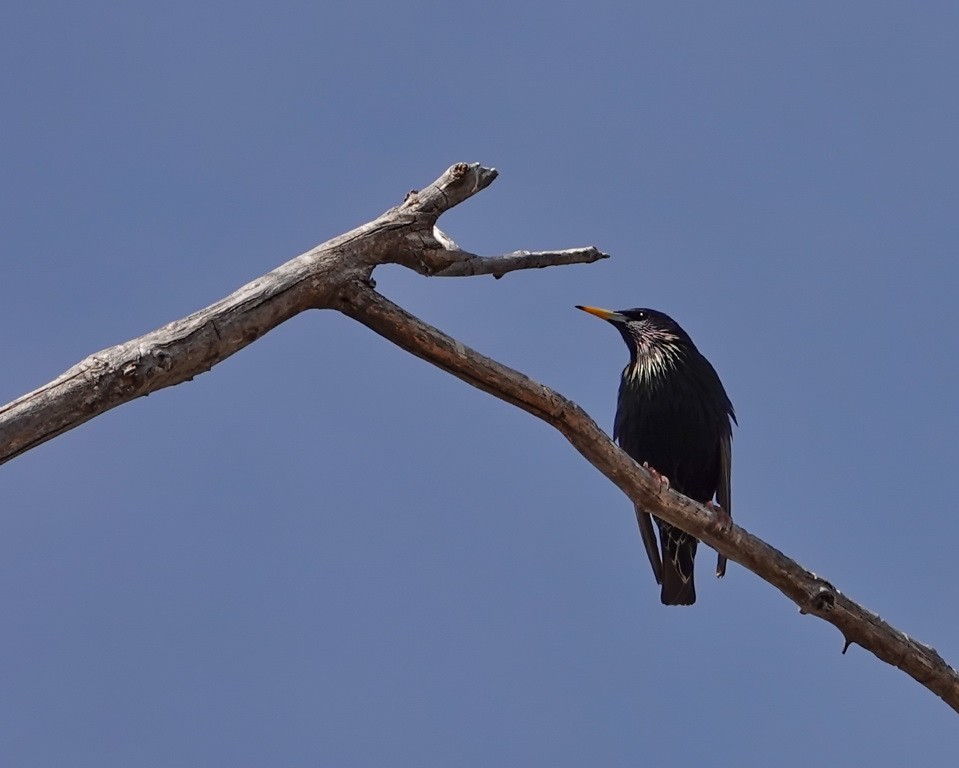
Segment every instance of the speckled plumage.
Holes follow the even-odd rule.
[[[635,309],[613,312],[587,307],[579,307],[616,325],[630,350],[630,361],[622,373],[613,437],[630,456],[667,478],[672,488],[702,504],[715,499],[725,512],[731,514],[731,441],[735,412],[716,371],[680,326],[664,313],[649,309]],[[640,527],[654,573],[662,584],[661,601],[668,605],[687,605],[695,602],[694,561],[698,540],[677,528],[657,519],[662,556],[661,573],[647,513],[637,509]],[[725,558],[719,555],[717,576],[725,574]]]

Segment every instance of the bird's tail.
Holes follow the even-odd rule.
[[[660,537],[662,549],[663,575],[661,594],[661,602],[665,605],[690,605],[695,602],[694,563],[698,540],[692,536],[666,523],[660,522]]]

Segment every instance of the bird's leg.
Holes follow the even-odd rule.
[[[732,526],[732,519],[730,514],[719,504],[712,500],[708,500],[705,505],[707,508],[714,512],[720,523],[721,528],[723,532],[728,532]]]
[[[648,462],[643,462],[643,467],[652,475],[653,479],[659,483],[660,487],[659,493],[661,494],[670,488],[670,483],[669,478],[663,475],[653,468],[649,466]]]

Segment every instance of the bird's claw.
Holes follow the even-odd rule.
[[[648,462],[643,462],[643,466],[652,476],[654,480],[658,482],[660,487],[659,492],[661,494],[665,491],[670,489],[670,482],[668,477],[660,473],[655,469],[649,466]]]
[[[721,505],[711,500],[706,502],[705,506],[714,512],[718,521],[719,521],[721,529],[724,533],[729,531],[732,526],[732,517]]]

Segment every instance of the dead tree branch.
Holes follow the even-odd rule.
[[[580,407],[549,388],[474,351],[406,312],[373,290],[372,272],[378,264],[395,263],[431,276],[503,275],[514,270],[594,262],[607,256],[594,248],[541,252],[518,252],[486,258],[462,250],[435,226],[439,215],[491,184],[497,171],[475,165],[457,164],[421,192],[411,192],[403,203],[371,222],[323,244],[251,282],[215,304],[143,336],[89,356],[50,383],[0,408],[0,464],[118,405],[190,379],[216,365],[294,315],[311,308],[336,308],[400,347],[476,387],[536,416],[560,431],[576,450],[639,506],[690,533],[776,587],[805,612],[837,626],[848,644],[856,643],[909,675],[959,712],[959,675],[935,650],[912,639],[851,600],[829,583],[737,525],[724,529],[712,511],[671,490],[663,491],[646,471],[620,450]]]
[[[535,253],[521,252],[486,258],[460,250],[434,226],[440,214],[489,185],[496,176],[496,170],[458,163],[422,192],[409,192],[404,203],[371,222],[320,245],[242,287],[215,304],[143,336],[92,354],[51,382],[0,408],[0,464],[121,404],[194,378],[305,309],[334,307],[343,288],[357,281],[369,281],[374,266],[397,262],[425,275],[461,276],[491,274],[499,277],[514,270],[593,262],[608,257],[594,248]]]
[[[643,509],[687,531],[779,589],[799,606],[801,613],[814,615],[836,626],[845,638],[844,652],[854,642],[916,679],[959,712],[959,674],[933,649],[913,639],[842,594],[838,589],[768,544],[736,525],[725,531],[713,511],[671,490],[662,491],[659,482],[614,444],[581,407],[551,389],[471,349],[410,314],[365,285],[359,284],[346,294],[339,309],[393,343],[474,386],[538,417],[560,431],[579,453]]]

